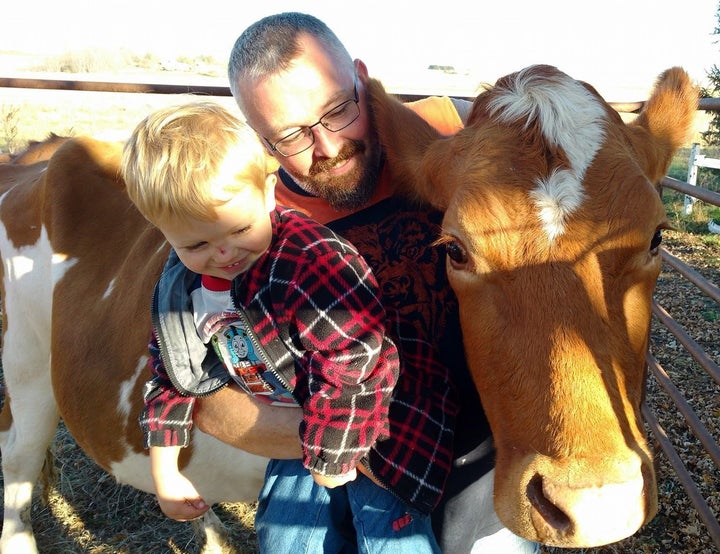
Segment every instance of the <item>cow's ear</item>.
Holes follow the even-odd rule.
[[[467,156],[458,155],[457,148],[460,139],[456,137],[442,137],[435,141],[426,151],[422,159],[417,181],[414,188],[415,195],[439,210],[445,211],[454,193],[467,177],[465,176]]]
[[[379,79],[368,78],[365,84],[367,94],[368,108],[376,126],[380,140],[384,147],[393,151],[412,152],[422,151],[427,144],[438,138],[440,134],[415,112],[406,106],[397,98],[387,93]]]
[[[675,152],[678,148],[689,141],[692,134],[695,115],[698,108],[699,91],[685,70],[679,67],[674,67],[665,71],[658,77],[653,92],[637,118],[627,127],[630,140],[634,149],[638,154],[635,159],[641,166],[645,174],[652,183],[657,185],[667,172]],[[650,136],[654,140],[647,140]]]
[[[424,179],[422,172],[422,159],[429,146],[441,137],[440,133],[430,126],[427,122],[397,99],[386,92],[383,86],[378,80],[369,78],[365,84],[367,93],[368,108],[376,126],[380,142],[385,151],[393,177],[396,190],[400,192],[413,192]]]

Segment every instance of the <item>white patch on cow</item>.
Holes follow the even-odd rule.
[[[518,72],[511,88],[497,95],[489,104],[490,113],[501,122],[513,122],[525,119],[527,127],[536,120],[545,139],[552,145],[562,149],[569,160],[569,167],[538,179],[538,188],[532,195],[539,212],[539,216],[548,235],[551,240],[562,233],[568,216],[580,206],[584,197],[582,184],[585,173],[605,140],[605,110],[601,101],[579,82],[563,74],[548,75],[547,70],[540,72],[534,67]]]
[[[133,452],[123,437],[121,439],[125,454],[120,460],[112,463],[110,467],[110,472],[117,482],[122,484],[126,484],[143,491],[150,493],[155,493],[154,485],[151,474],[150,461],[146,451],[140,452]]]
[[[2,453],[4,488],[4,518],[1,551],[6,552],[37,552],[28,517],[34,485],[40,469],[37,453],[43,453],[52,440],[58,423],[59,416],[53,393],[50,375],[50,330],[52,287],[47,277],[50,266],[50,246],[46,235],[42,232],[36,244],[17,248],[5,225],[0,225],[0,250],[3,260],[2,280],[4,308],[9,324],[4,330],[2,360],[3,378],[6,389],[12,396],[12,416],[11,425],[0,432],[0,447]]]
[[[142,374],[146,371],[149,358],[147,355],[139,358],[134,372],[130,379],[123,382],[120,387],[119,394],[119,399],[117,411],[125,417],[130,417],[130,409],[132,405],[132,399],[135,385]]]
[[[78,260],[75,258],[68,257],[66,253],[61,253],[53,252],[51,259],[52,270],[51,271],[53,288],[64,276],[66,272],[70,270],[73,266],[77,264]]]
[[[103,299],[106,299],[110,297],[114,288],[114,287],[116,280],[117,279],[113,278],[108,285],[108,286],[103,294]]]
[[[36,272],[42,271],[42,261],[48,258],[37,254],[49,251],[51,249],[44,227],[37,243],[31,246],[21,248],[12,255],[5,255],[5,265],[9,280],[19,280]],[[68,257],[64,254],[51,253],[50,257],[50,262],[53,274],[58,274],[57,268],[63,264],[67,264],[67,267],[62,267],[59,273],[60,277],[71,267],[76,263],[76,259],[68,262]],[[54,284],[59,279],[54,279]]]
[[[51,271],[51,247],[44,228],[35,244],[16,248],[13,239],[7,235],[7,227],[1,225],[2,234],[0,238],[0,248],[4,265],[3,278],[5,310],[15,318],[14,326],[9,326],[5,340],[16,340],[12,337],[8,339],[7,335],[23,329],[22,333],[27,333],[45,340],[46,344],[35,344],[36,349],[43,352],[43,362],[39,361],[38,371],[48,371],[47,362],[49,355],[49,339],[45,339],[45,335],[49,329],[53,286],[48,277]],[[12,378],[13,368],[7,367],[5,373],[6,381]],[[14,352],[13,348],[3,352],[4,360]],[[19,368],[24,365],[18,360]],[[23,356],[24,352],[17,355]]]
[[[6,258],[6,272],[11,280],[18,280],[31,273],[34,266],[34,261],[32,258],[17,254],[10,259]]]
[[[188,464],[183,470],[183,474],[192,481],[203,498],[211,504],[219,502],[251,502],[256,500],[263,482],[268,459],[260,457],[230,446],[196,429],[194,429],[191,438],[193,453]],[[117,482],[151,493],[155,493],[151,473],[148,451],[134,451],[122,436],[122,444],[124,451],[123,457],[111,464],[110,472]]]
[[[210,503],[221,502],[249,502],[256,499],[263,482],[267,459],[234,448],[194,428],[192,435],[193,454],[183,472],[196,486],[203,497]],[[151,475],[148,451],[136,452],[123,436],[118,438],[125,454],[111,465],[111,473],[119,483],[127,484],[144,491],[154,493],[154,486]],[[143,355],[138,360],[132,376],[121,384],[116,407],[118,416],[128,421],[128,425],[137,425],[139,431],[138,414],[131,412],[131,399],[137,381],[150,375],[147,371],[148,355]],[[207,467],[212,467],[213,471],[209,473]]]
[[[552,241],[564,231],[564,224],[567,217],[581,205],[585,197],[581,183],[572,171],[556,169],[545,179],[537,179],[537,188],[530,193],[539,212],[539,216],[548,238]]]
[[[218,502],[248,502],[256,500],[263,482],[268,459],[234,448],[195,428],[192,433],[191,442],[194,446],[193,455],[183,472],[195,485],[205,500],[212,504]],[[207,469],[212,467],[212,473]]]

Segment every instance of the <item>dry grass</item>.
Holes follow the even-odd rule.
[[[41,485],[36,487],[31,518],[39,550],[42,554],[65,554],[76,553],[99,554],[127,554],[150,553],[196,554],[201,551],[201,544],[196,538],[191,524],[175,522],[164,516],[158,507],[154,496],[117,483],[94,463],[76,444],[61,424],[58,429],[53,447],[57,480],[49,490],[49,503],[43,504]],[[215,506],[216,513],[226,526],[237,553],[257,554],[253,525],[255,505],[251,504],[229,503]]]
[[[43,140],[51,131],[63,136],[86,135],[108,140],[124,140],[140,121],[152,111],[164,106],[180,104],[198,98],[191,95],[176,95],[91,92],[14,89],[0,89],[0,151],[22,151],[30,140]],[[231,97],[214,98],[214,100],[234,111],[239,111]]]

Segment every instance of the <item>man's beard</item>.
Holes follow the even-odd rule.
[[[341,150],[335,158],[315,161],[309,169],[309,175],[305,176],[291,173],[293,177],[303,189],[326,200],[336,210],[352,210],[360,208],[369,202],[378,184],[380,172],[381,154],[377,141],[366,142],[355,140],[350,140],[344,144]],[[326,172],[342,162],[351,158],[359,153],[361,163],[350,172],[341,176],[329,177]]]

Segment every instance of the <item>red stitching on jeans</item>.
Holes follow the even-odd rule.
[[[392,529],[396,532],[408,525],[412,522],[412,517],[410,514],[406,514],[392,522]]]

